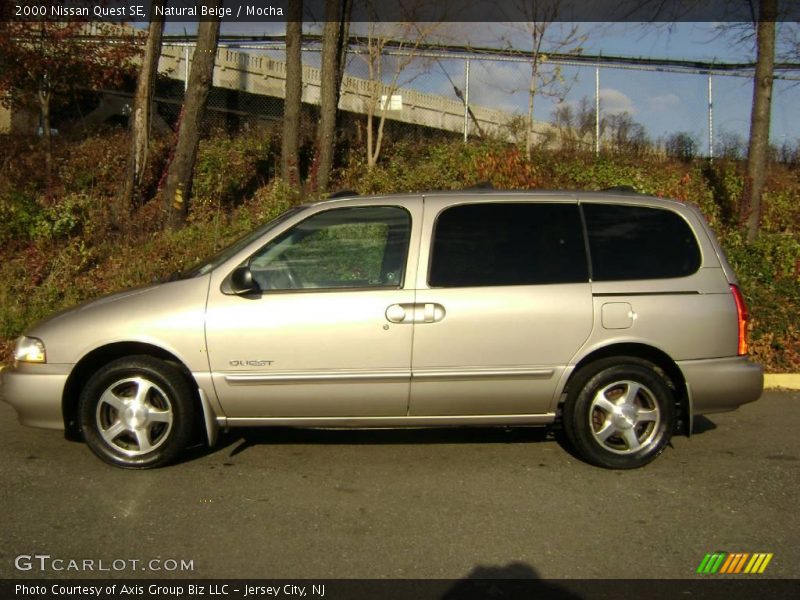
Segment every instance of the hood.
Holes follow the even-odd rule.
[[[56,321],[77,313],[107,304],[113,303],[134,296],[147,293],[157,288],[163,284],[154,284],[111,293],[101,297],[86,301],[71,307],[64,309],[46,317],[35,324],[27,333],[31,333],[43,326],[51,324]]]

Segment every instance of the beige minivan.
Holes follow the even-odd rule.
[[[732,410],[761,396],[763,369],[748,360],[746,342],[747,311],[733,271],[701,214],[691,205],[624,192],[509,192],[476,190],[375,197],[346,196],[296,207],[196,267],[161,283],[105,297],[56,315],[34,326],[17,343],[14,366],[2,372],[0,395],[17,410],[21,423],[79,434],[100,458],[119,467],[157,467],[174,459],[199,432],[213,445],[219,428],[247,426],[344,427],[519,426],[560,425],[576,451],[590,463],[609,468],[635,468],[661,454],[674,432],[691,433],[693,415]]]

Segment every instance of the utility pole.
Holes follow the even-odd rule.
[[[708,74],[708,154],[710,162],[713,162],[714,156],[713,125],[713,98],[712,75],[710,71]]]
[[[600,100],[599,96],[600,74],[600,67],[599,62],[596,64],[595,77],[595,152],[596,156],[599,156],[600,148]]]
[[[469,124],[469,79],[470,61],[468,57],[465,62],[465,88],[464,111],[464,142],[467,142],[468,138]]]

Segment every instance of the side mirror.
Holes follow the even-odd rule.
[[[244,265],[236,268],[232,273],[230,277],[230,283],[231,291],[235,294],[245,294],[259,292],[260,288],[258,284],[253,278],[253,276],[249,266]]]

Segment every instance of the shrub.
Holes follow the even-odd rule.
[[[35,200],[24,194],[12,192],[0,205],[0,242],[7,243],[13,240],[55,240],[80,232],[94,203],[91,197],[84,194],[67,194],[56,203],[43,207]]]
[[[199,148],[192,187],[192,199],[191,210],[195,219],[207,219],[209,215],[222,206],[238,205],[259,186],[264,184],[274,174],[275,151],[272,138],[260,129],[234,137],[230,137],[217,133],[211,137],[202,141]]]
[[[115,129],[77,142],[61,138],[54,142],[58,175],[48,185],[29,175],[42,160],[38,148],[15,140],[0,155],[5,160],[0,181],[0,299],[0,351],[7,360],[13,338],[37,320],[61,308],[126,287],[145,284],[192,265],[299,201],[300,194],[273,177],[278,146],[275,136],[253,131],[234,137],[217,134],[202,142],[194,184],[194,202],[189,224],[178,231],[163,230],[163,214],[158,201],[147,202],[135,209],[130,232],[112,232],[105,227],[105,214],[119,184],[125,136]],[[640,192],[692,202],[699,206],[717,232],[738,275],[752,314],[750,334],[752,353],[770,371],[800,370],[800,281],[798,273],[800,254],[800,176],[795,170],[773,163],[768,174],[761,238],[754,244],[747,244],[738,229],[737,207],[744,183],[741,164],[732,160],[709,163],[577,153],[540,152],[529,158],[515,146],[496,141],[432,141],[424,144],[403,140],[387,143],[378,165],[369,170],[358,148],[345,155],[333,186],[363,193],[415,192],[438,189],[461,189],[489,180],[496,188],[595,189],[627,185]],[[145,186],[153,191],[161,172],[160,159],[168,154],[169,138],[155,141]]]
[[[755,243],[746,243],[741,231],[735,230],[719,236],[731,263],[737,274],[751,314],[750,333],[751,351],[755,358],[771,371],[800,371],[800,278],[797,265],[800,258],[800,235],[788,234],[762,233]]]

